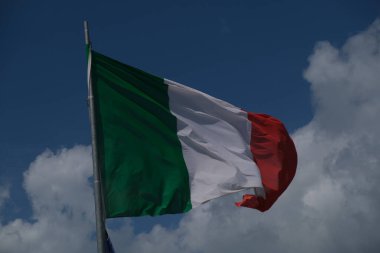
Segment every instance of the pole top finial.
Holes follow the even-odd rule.
[[[89,33],[88,23],[86,19],[84,22],[85,41],[86,45],[90,44],[90,40]]]

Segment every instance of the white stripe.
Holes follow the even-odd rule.
[[[191,88],[169,80],[164,81],[168,85],[169,103],[170,109],[173,115],[177,116],[177,134],[181,143],[185,162],[188,168],[191,191],[191,196],[192,206],[195,207],[212,199],[249,188],[258,187],[262,188],[261,177],[258,169],[252,158],[252,154],[249,145],[251,137],[251,124],[248,120],[247,113],[236,107],[228,103]]]

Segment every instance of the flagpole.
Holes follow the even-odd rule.
[[[101,176],[100,169],[98,165],[98,153],[96,139],[95,114],[94,110],[93,87],[91,77],[91,44],[89,34],[88,24],[86,20],[84,22],[85,42],[87,47],[88,53],[87,57],[88,63],[88,73],[87,77],[88,85],[88,99],[89,115],[91,127],[92,151],[93,166],[94,186],[95,209],[96,223],[97,243],[98,253],[106,253],[105,242],[106,242],[105,235],[105,219],[102,193],[101,182]]]

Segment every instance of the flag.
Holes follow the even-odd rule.
[[[254,194],[246,194],[241,202],[235,205],[255,208],[261,211],[267,210],[288,186],[295,174],[297,159],[296,151],[293,143],[282,123],[269,115],[248,112],[231,104],[179,83],[158,77],[122,63],[91,50],[89,69],[92,81],[95,109],[95,122],[97,134],[98,162],[100,167],[106,215],[108,218],[125,216],[159,215],[185,212],[215,198],[247,189],[254,189]]]

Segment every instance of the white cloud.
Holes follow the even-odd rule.
[[[243,208],[236,208],[232,203],[240,196],[230,196],[213,201],[188,213],[181,221],[178,228],[170,229],[157,225],[149,232],[136,235],[127,218],[121,229],[109,231],[117,252],[238,252],[257,251],[276,252],[377,252],[380,245],[380,234],[377,227],[380,222],[380,188],[377,184],[380,180],[380,134],[380,99],[376,98],[380,95],[380,21],[376,21],[365,31],[350,38],[342,48],[334,48],[329,42],[319,42],[309,59],[310,63],[303,76],[310,82],[315,106],[315,116],[310,123],[293,134],[299,155],[298,171],[293,183],[272,209],[265,213]],[[89,148],[78,146],[71,149],[65,149],[55,154],[47,150],[35,160],[25,174],[25,188],[32,202],[35,222],[31,223],[18,219],[0,227],[0,252],[94,252],[95,244],[91,237],[94,231],[93,197],[88,178],[92,174]]]
[[[95,245],[91,239],[94,227],[94,216],[92,191],[88,179],[92,175],[91,166],[90,151],[89,147],[77,146],[71,149],[63,149],[54,155],[51,151],[46,151],[36,158],[24,175],[24,186],[32,204],[33,210],[33,218],[34,222],[29,222],[19,219],[14,220],[7,224],[0,227],[0,252],[8,253],[39,252],[37,253],[52,252],[88,252],[95,250]]]

